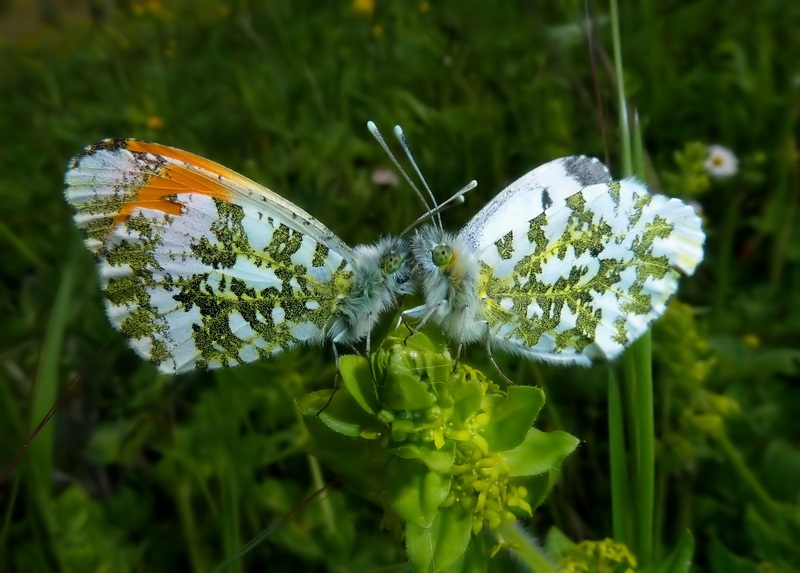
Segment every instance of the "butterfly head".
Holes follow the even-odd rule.
[[[411,262],[412,258],[408,242],[405,238],[394,238],[381,257],[379,263],[380,270],[387,286],[391,291],[399,295],[404,295],[413,293],[414,287],[411,277]]]
[[[434,265],[440,268],[446,268],[454,261],[454,255],[452,247],[450,245],[443,243],[439,243],[431,248],[431,259]]]
[[[403,238],[385,237],[372,245],[362,245],[355,248],[355,259],[357,263],[356,282],[361,284],[360,288],[370,292],[384,292],[388,291],[397,295],[410,294],[413,290],[410,267],[411,256],[407,240]]]
[[[416,269],[423,275],[438,275],[449,274],[458,264],[462,250],[460,242],[453,234],[442,230],[437,225],[429,225],[417,230],[411,240],[411,249]]]
[[[385,277],[393,274],[400,270],[405,261],[402,253],[395,249],[391,249],[382,255],[379,262],[379,266],[382,274]]]
[[[452,291],[461,289],[465,281],[472,283],[476,278],[477,266],[472,253],[466,244],[458,237],[431,224],[417,231],[411,241],[411,249],[414,260],[414,272],[418,275],[423,291],[431,293],[435,291],[437,296],[443,298],[451,298]]]

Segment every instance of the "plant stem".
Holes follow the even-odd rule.
[[[328,496],[323,496],[319,501],[325,523],[329,531],[334,532],[337,530],[337,521],[334,508]],[[322,475],[322,471],[319,462],[316,457],[309,455],[307,457],[311,474],[313,487],[318,491],[326,488],[326,484]],[[300,411],[296,409],[295,413],[298,421],[300,423],[300,427],[304,427]]]
[[[64,337],[69,319],[74,286],[78,279],[75,262],[76,258],[74,247],[68,262],[64,267],[59,286],[48,323],[40,357],[38,370],[32,396],[32,402],[28,433],[34,432],[42,419],[46,416],[51,407],[57,400],[60,382],[59,368],[62,354]],[[49,498],[52,493],[52,483],[53,477],[55,424],[50,424],[39,431],[36,441],[28,449],[27,467],[32,474],[36,474],[37,484],[42,487],[45,498]],[[46,512],[46,508],[41,509]]]
[[[523,531],[517,523],[501,525],[494,533],[498,541],[502,544],[510,551],[514,552],[515,556],[534,573],[556,573],[556,570],[552,563],[546,558],[541,549],[534,543],[532,538]]]
[[[220,517],[222,532],[222,540],[225,555],[234,555],[240,552],[243,543],[241,537],[240,526],[239,503],[241,498],[235,472],[231,466],[224,467],[220,474],[221,499],[222,513]],[[240,560],[231,564],[229,569],[230,573],[242,572],[242,564]]]
[[[337,523],[334,509],[328,496],[324,496],[319,501],[325,523],[329,531],[335,532],[337,529]],[[318,460],[314,456],[308,455],[307,457],[312,476],[313,485],[317,491],[325,488],[325,482],[322,476],[322,472]]]
[[[640,565],[645,568],[651,566],[653,555],[653,533],[655,486],[655,437],[653,396],[651,335],[649,331],[632,346],[636,371],[637,397],[637,405],[631,417],[636,416],[639,435],[637,442],[636,463],[636,472],[637,514],[638,554]]]
[[[624,404],[625,410],[625,423],[633,453],[633,494],[636,498],[626,503],[618,499],[624,492],[613,488],[612,493],[618,498],[611,502],[615,510],[615,531],[625,532],[621,524],[624,518],[618,514],[627,505],[626,514],[634,525],[635,539],[634,549],[643,568],[649,567],[653,559],[653,538],[655,485],[654,424],[651,336],[648,332],[634,343],[623,359],[624,375],[623,383],[624,391],[623,396],[616,396],[620,386],[614,384],[609,389],[609,416],[620,416],[619,407]],[[617,0],[610,0],[611,21],[620,128],[620,145],[623,175],[644,178],[644,157],[640,126],[637,117],[632,135],[629,123],[623,71],[618,5]],[[628,465],[614,468],[620,461],[620,451],[625,445],[617,443],[611,453],[618,458],[612,461],[612,471],[622,472]],[[613,487],[620,487],[620,481],[612,478]],[[610,421],[610,432],[619,432],[612,425],[616,422]],[[625,539],[627,545],[632,540],[629,532]],[[621,437],[617,436],[613,439],[619,443]]]
[[[191,502],[191,488],[185,478],[178,481],[174,490],[176,507],[183,532],[183,537],[185,542],[184,546],[188,555],[191,566],[191,571],[198,572],[206,570],[205,561],[198,532],[195,526],[196,522]],[[172,472],[177,473],[176,463],[170,463]]]
[[[615,539],[632,547],[633,541],[630,528],[632,511],[630,506],[629,485],[627,470],[627,453],[625,443],[624,411],[619,381],[614,370],[609,368],[608,395],[608,414],[610,453],[610,461],[612,496],[612,514],[613,534]]]
[[[793,239],[796,235],[796,224],[798,185],[790,183],[791,178],[797,179],[796,174],[797,169],[794,162],[787,162],[791,164],[778,172],[781,173],[777,187],[778,196],[781,199],[773,198],[775,202],[780,201],[785,222],[781,227],[781,231],[777,233],[776,239],[770,262],[770,283],[773,289],[778,290],[787,260],[787,254]],[[797,157],[797,151],[794,147],[794,140],[789,143],[792,147],[788,154],[792,157]]]
[[[655,428],[654,419],[655,415],[652,370],[652,335],[649,329],[632,347],[637,392],[635,409],[632,414],[638,418],[636,425],[638,433],[637,446],[637,475],[638,544],[640,563],[644,567],[649,567],[653,561],[655,523],[654,519],[655,497]],[[633,163],[633,174],[644,180],[644,153],[641,126],[637,113],[634,120],[632,153]]]
[[[617,0],[610,0],[610,6],[612,29],[612,37],[618,101],[619,109],[620,134],[621,142],[620,146],[622,163],[622,171],[625,176],[631,175],[633,170],[632,165],[630,134],[624,85],[624,81],[619,24],[619,18]]]
[[[740,211],[743,198],[742,193],[737,191],[729,200],[724,215],[724,219],[718,240],[718,253],[716,269],[717,291],[715,295],[714,313],[713,317],[716,330],[721,331],[725,328],[721,324],[726,313],[730,288],[734,281],[732,277],[733,261],[733,255],[735,247],[735,235],[738,224]]]
[[[742,479],[751,489],[766,510],[778,514],[782,513],[779,505],[769,494],[741,457],[736,449],[733,445],[725,432],[721,431],[710,434],[727,457]]]

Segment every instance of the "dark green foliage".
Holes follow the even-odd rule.
[[[550,158],[579,153],[599,156],[619,175],[607,5],[591,3],[593,51],[586,46],[584,2],[378,2],[374,9],[356,10],[361,2],[130,0],[109,14],[65,13],[58,24],[17,25],[14,10],[0,16],[0,253],[0,342],[0,465],[11,460],[72,377],[80,371],[82,380],[0,489],[0,570],[50,571],[211,570],[329,481],[341,476],[327,493],[293,513],[228,570],[369,570],[407,563],[399,522],[388,520],[354,477],[322,467],[308,454],[310,440],[294,400],[334,383],[334,361],[329,349],[298,349],[254,366],[167,379],[136,358],[106,322],[91,256],[84,250],[61,195],[67,159],[103,137],[139,137],[196,152],[255,179],[312,213],[350,244],[374,241],[381,233],[398,233],[424,211],[407,187],[379,188],[369,176],[390,163],[364,127],[370,118],[385,130],[401,123],[436,197],[444,199],[474,177],[481,185],[443,218],[455,230],[507,183]],[[800,4],[775,0],[737,3],[622,1],[620,10],[627,96],[642,120],[649,182],[656,189],[701,203],[708,233],[706,259],[695,278],[682,281],[680,306],[654,335],[657,450],[656,562],[679,565],[693,549],[697,571],[799,570],[800,444],[800,273],[798,135]],[[503,372],[521,385],[539,385],[548,394],[536,428],[569,432],[583,442],[564,464],[558,485],[525,525],[541,540],[553,524],[575,541],[611,537],[605,369],[550,368],[498,355]],[[739,173],[727,179],[704,178],[699,150],[709,143],[722,143],[739,155]],[[482,347],[474,346],[461,357],[490,374]],[[527,489],[536,507],[553,486],[549,481]],[[426,400],[409,385],[391,401]],[[484,538],[469,547],[470,555],[493,551]]]

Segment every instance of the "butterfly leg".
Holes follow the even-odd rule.
[[[391,309],[399,309],[402,303],[394,293],[390,291],[389,295],[391,299]],[[395,331],[399,327],[401,323],[405,324],[403,313],[401,312],[397,322],[394,327]]]
[[[441,300],[426,310],[426,311],[415,327],[410,327],[405,321],[405,315],[417,312],[421,308],[426,308],[424,307],[417,307],[402,312],[400,320],[409,327],[410,333],[404,340],[404,345],[408,339],[422,329],[430,318],[438,309],[441,305],[446,304],[447,300]]]
[[[413,332],[413,327],[407,322],[406,318],[406,314],[405,312],[401,312],[395,325],[395,330],[400,327],[401,324],[405,326],[408,330]]]
[[[395,293],[391,291],[388,293],[391,299],[391,308],[395,308],[399,309],[405,299],[405,295],[401,295],[399,298]]]
[[[415,334],[422,327],[424,323],[420,323],[417,327],[412,326],[407,319],[408,316],[412,314],[418,314],[421,309],[424,310],[425,306],[419,306],[417,307],[400,312],[398,319],[395,325],[395,330],[400,327],[401,324],[405,326],[408,330],[410,334],[404,339],[404,344],[407,339],[411,336]]]
[[[456,352],[456,356],[454,361],[453,368],[452,372],[455,373],[460,362],[460,355],[463,347],[463,343],[461,339],[459,339],[459,341]]]
[[[371,333],[374,326],[373,319],[373,315],[370,310],[367,314],[367,320],[369,324],[369,328],[366,335],[365,350],[367,359],[369,360],[371,355]],[[337,367],[337,373],[338,371],[338,365]]]
[[[488,320],[485,322],[486,330],[486,350],[490,361],[493,366],[500,376],[504,379],[507,384],[511,385],[515,385],[515,383],[505,375],[499,367],[494,359],[491,348],[491,339]]]
[[[323,407],[316,413],[316,416],[319,417],[323,411],[329,407],[332,401],[334,395],[337,389],[337,386],[339,374],[339,369],[338,365],[339,357],[337,348],[335,342],[332,343],[332,348],[335,360],[335,367],[336,365],[334,380],[330,395],[327,401]]]
[[[464,332],[466,324],[466,315],[463,311],[468,307],[465,304],[462,310],[462,318],[461,323],[459,330],[458,341],[458,345],[455,359],[453,368],[453,372],[455,372],[458,366],[460,361],[460,357],[463,347]]]

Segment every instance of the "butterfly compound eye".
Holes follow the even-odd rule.
[[[432,262],[439,267],[443,267],[451,262],[453,256],[451,247],[445,244],[438,244],[431,251]]]
[[[380,263],[380,267],[383,274],[387,275],[395,273],[400,267],[402,263],[402,258],[398,253],[391,251],[382,256]]]

